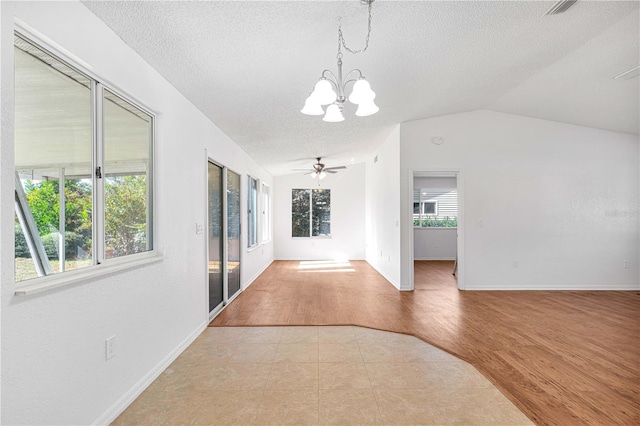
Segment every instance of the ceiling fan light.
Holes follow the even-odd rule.
[[[351,94],[349,97],[349,101],[354,104],[359,104],[363,102],[372,101],[375,97],[375,93],[371,89],[369,82],[363,77],[354,83],[353,89]]]
[[[339,122],[344,121],[344,117],[342,114],[340,107],[336,104],[335,103],[328,106],[325,115],[323,119],[323,121],[328,122]]]
[[[319,179],[321,180],[325,178],[326,177],[326,173],[323,171],[321,171],[318,175]]]
[[[303,114],[310,115],[323,115],[324,111],[320,103],[310,95],[306,100],[304,106],[301,111]]]
[[[356,112],[356,116],[364,117],[372,115],[378,112],[379,111],[379,107],[375,104],[373,100],[370,100],[372,101],[360,103]]]
[[[313,91],[310,96],[311,98],[315,99],[315,102],[321,105],[327,105],[333,103],[337,98],[337,94],[333,89],[331,84],[326,78],[321,78],[316,84]]]

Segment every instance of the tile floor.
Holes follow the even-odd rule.
[[[531,421],[472,366],[414,337],[359,327],[307,326],[303,327],[208,327],[176,361],[115,420],[114,425],[253,424],[337,425],[398,424],[532,425]]]

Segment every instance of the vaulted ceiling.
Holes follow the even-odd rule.
[[[542,16],[554,3],[546,1],[374,1],[370,47],[364,54],[344,54],[344,71],[359,67],[372,85],[380,111],[371,117],[355,117],[355,107],[347,103],[344,123],[324,123],[322,117],[301,115],[300,110],[323,69],[336,70],[337,32],[336,16],[342,17],[344,36],[349,46],[362,48],[366,31],[367,9],[356,0],[342,1],[318,1],[112,2],[84,2],[88,7],[249,154],[274,175],[288,174],[291,169],[311,166],[315,157],[322,156],[329,167],[357,161],[377,147],[399,122],[479,109],[488,109],[567,123],[638,134],[639,127],[639,78],[624,80],[612,77],[639,64],[639,3],[635,1],[579,1],[562,15]]]

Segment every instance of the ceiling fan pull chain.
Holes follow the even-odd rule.
[[[341,44],[345,50],[353,54],[364,53],[368,48],[371,30],[372,16],[372,4],[374,0],[365,0],[361,2],[368,4],[368,30],[365,41],[365,48],[358,50],[353,50],[347,46],[341,29],[342,25],[341,18],[339,17],[337,18],[338,24],[338,35],[339,51],[339,55],[341,54],[340,49]]]

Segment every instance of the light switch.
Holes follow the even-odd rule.
[[[197,222],[196,225],[196,234],[203,234],[204,232],[204,226],[202,222]]]

